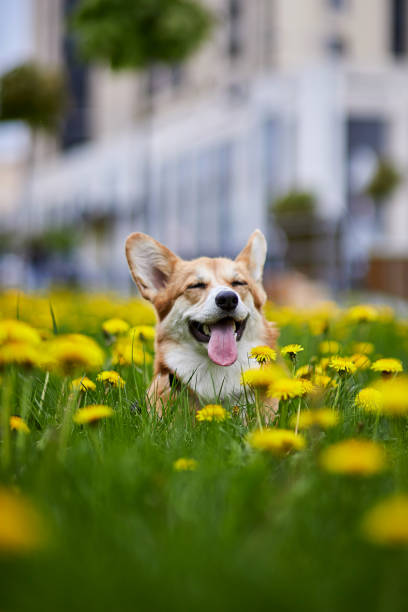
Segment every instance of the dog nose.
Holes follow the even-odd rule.
[[[222,309],[228,312],[234,311],[238,304],[238,297],[236,293],[232,291],[221,291],[216,295],[215,300],[216,305]]]

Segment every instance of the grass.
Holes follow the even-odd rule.
[[[361,610],[405,611],[408,594],[408,554],[405,546],[380,546],[364,539],[360,525],[365,512],[391,493],[408,490],[407,425],[406,418],[390,418],[357,411],[354,400],[357,391],[380,376],[369,370],[360,370],[343,381],[338,396],[340,422],[334,429],[305,431],[307,445],[304,451],[277,456],[255,451],[246,443],[247,432],[256,429],[256,409],[249,403],[240,407],[239,413],[224,403],[232,417],[222,422],[196,422],[183,392],[175,397],[162,419],[146,410],[145,391],[151,375],[151,365],[115,366],[127,384],[121,389],[98,383],[95,391],[71,393],[70,376],[10,364],[3,367],[1,386],[1,409],[0,482],[5,490],[19,493],[34,503],[46,529],[45,545],[29,553],[0,554],[0,609],[4,612],[19,610],[63,611],[88,610],[219,610],[346,611]],[[399,320],[381,315],[370,323],[345,323],[344,316],[330,318],[329,328],[314,336],[307,317],[285,311],[269,313],[282,322],[280,345],[295,341],[306,348],[298,357],[298,365],[317,361],[319,342],[328,336],[339,341],[344,355],[355,340],[374,343],[374,356],[397,357],[408,366],[408,333]],[[376,439],[386,445],[389,469],[371,477],[354,477],[325,473],[319,466],[320,451],[337,441],[351,437]],[[94,321],[94,329],[89,332],[89,305],[85,306],[86,329],[81,329],[81,317],[60,315],[57,304],[48,325],[60,334],[72,330],[92,333],[110,360],[112,348],[99,331],[101,321],[112,313],[103,308]],[[100,404],[112,406],[116,414],[91,426],[74,425],[71,417],[79,405]],[[30,435],[8,430],[8,415],[21,415],[30,426]],[[196,471],[175,472],[173,462],[182,456],[196,459]],[[20,318],[33,321],[45,305],[25,311],[20,301]],[[333,388],[319,401],[332,406],[337,393]],[[296,413],[298,399],[284,403],[289,415]],[[71,311],[85,307],[72,296],[60,300],[70,300]],[[313,401],[302,399],[302,410]],[[3,302],[3,316],[11,316]]]

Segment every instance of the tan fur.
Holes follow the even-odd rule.
[[[186,334],[183,316],[186,311],[202,307],[209,298],[210,292],[218,287],[230,288],[238,294],[243,308],[249,311],[248,334],[252,333],[257,343],[274,347],[276,343],[277,331],[274,325],[266,320],[261,311],[266,299],[266,295],[262,285],[262,272],[265,250],[263,235],[257,230],[251,236],[246,246],[234,261],[226,258],[211,258],[203,257],[190,261],[182,260],[160,243],[145,234],[137,233],[130,235],[126,242],[126,254],[132,275],[142,295],[154,305],[158,316],[158,321],[155,347],[154,378],[148,392],[149,401],[160,413],[170,397],[171,389],[168,375],[173,373],[170,362],[182,343],[188,348],[193,347],[198,353],[202,351],[202,357],[197,357],[200,364],[206,360],[214,367],[203,349],[191,335]],[[190,388],[191,403],[198,406],[197,395]],[[205,283],[205,289],[189,287],[198,283]],[[232,286],[233,281],[247,283],[244,285]],[[223,366],[215,366],[219,369],[223,370]],[[243,339],[247,331],[243,332]],[[229,368],[224,368],[226,373]]]

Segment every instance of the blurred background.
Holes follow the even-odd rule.
[[[124,240],[131,231],[146,231],[187,259],[201,254],[236,256],[255,227],[263,229],[269,244],[267,283],[270,289],[301,273],[333,291],[362,288],[408,297],[408,0],[177,0],[16,0],[0,3],[0,285],[37,289],[59,283],[129,292],[131,283],[124,255]]]

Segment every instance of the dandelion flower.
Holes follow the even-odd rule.
[[[13,554],[25,554],[41,548],[45,541],[43,525],[37,512],[29,500],[6,488],[0,487],[0,553]]]
[[[276,379],[269,387],[267,393],[268,397],[276,398],[281,400],[285,400],[301,396],[305,393],[304,386],[303,382],[299,379],[295,379],[287,377],[283,378],[284,377]]]
[[[197,411],[196,416],[197,420],[201,422],[204,421],[215,421],[220,422],[225,420],[230,417],[229,413],[220,405],[212,405],[210,404]]]
[[[119,387],[123,388],[125,385],[124,379],[120,376],[118,372],[114,371],[103,371],[97,375],[97,380],[102,382],[107,383],[115,387]]]
[[[368,342],[360,342],[358,343],[354,343],[353,348],[354,352],[360,354],[369,355],[373,353],[374,351],[374,346],[372,343]]]
[[[21,366],[34,368],[35,367],[40,367],[42,363],[42,357],[36,345],[25,342],[8,342],[0,346],[0,367],[13,364]]]
[[[312,365],[307,364],[298,368],[295,373],[296,378],[306,379],[304,378],[309,379],[312,375],[313,370],[311,366]]]
[[[378,310],[374,306],[370,305],[357,305],[350,308],[347,313],[347,317],[350,321],[354,323],[371,322],[377,320],[379,315]]]
[[[401,361],[399,359],[389,358],[385,358],[376,360],[372,363],[371,368],[374,371],[388,374],[402,372],[403,368]]]
[[[383,545],[408,545],[408,496],[400,494],[388,498],[382,501],[369,510],[364,517],[362,523],[362,532],[367,539],[376,544]]]
[[[112,365],[142,365],[152,363],[152,356],[144,350],[143,345],[136,341],[134,341],[130,338],[123,338],[114,345],[112,352]]]
[[[293,450],[302,450],[305,446],[306,442],[303,436],[294,432],[291,430],[271,428],[266,428],[268,429],[258,430],[250,433],[247,438],[250,445],[253,448],[257,450],[271,452],[272,454],[281,455]]]
[[[252,368],[245,371],[241,374],[241,385],[247,385],[253,387],[267,387],[278,377],[283,376],[283,369],[276,366],[268,366],[260,368]]]
[[[398,417],[403,416],[408,414],[408,377],[404,376],[391,379],[382,379],[375,384],[375,389],[380,392],[382,399],[382,403],[381,410],[384,415]]]
[[[360,408],[368,412],[377,412],[382,410],[383,402],[383,396],[381,392],[374,388],[370,387],[367,387],[360,390],[355,399],[356,405]]]
[[[340,345],[338,342],[334,341],[324,341],[319,344],[319,349],[320,353],[327,354],[337,354],[340,350]]]
[[[349,358],[336,356],[332,357],[329,363],[329,367],[333,369],[340,374],[352,374],[356,371],[357,367],[355,363]]]
[[[173,469],[176,471],[193,471],[197,469],[198,464],[196,460],[191,458],[180,458],[173,462]]]
[[[379,444],[370,440],[354,439],[348,439],[334,444],[323,450],[320,456],[320,463],[323,469],[332,473],[351,475],[368,476],[376,474],[384,470],[386,466],[386,455],[383,447]]]
[[[155,331],[155,327],[148,325],[138,325],[131,328],[128,335],[133,339],[143,342],[152,342],[155,338],[156,333]]]
[[[371,364],[370,360],[366,355],[362,354],[354,353],[350,358],[359,370],[365,370],[369,368]]]
[[[26,434],[30,433],[30,430],[24,419],[18,416],[11,416],[9,420],[10,429],[13,430],[22,432]]]
[[[281,348],[281,354],[284,356],[288,356],[292,359],[295,359],[297,354],[302,351],[304,351],[304,348],[299,344],[290,344]]]
[[[108,406],[102,405],[89,405],[85,407],[77,410],[73,417],[74,422],[78,424],[86,424],[95,422],[101,419],[106,418],[113,416],[114,412],[112,408]]]
[[[69,334],[59,336],[48,343],[49,352],[57,365],[58,369],[67,374],[78,369],[85,370],[92,370],[99,369],[102,365],[105,357],[104,353],[98,344],[90,337],[79,334]]]
[[[128,332],[130,326],[127,322],[119,318],[112,318],[107,320],[102,323],[102,328],[105,334],[112,336],[120,335],[125,334]]]
[[[315,387],[324,389],[329,388],[329,387],[334,388],[338,386],[338,383],[330,377],[324,374],[316,374],[313,378],[313,383]]]
[[[331,409],[324,408],[322,409],[301,411],[299,417],[299,423],[296,414],[292,416],[290,423],[295,428],[298,422],[299,429],[305,429],[313,427],[318,427],[322,429],[326,429],[334,427],[339,423],[339,413]]]
[[[78,389],[85,392],[88,391],[93,391],[97,388],[96,387],[95,383],[90,379],[88,377],[84,376],[85,377],[79,377],[73,380],[72,379],[71,385],[72,389],[76,391]]]
[[[257,360],[258,363],[262,364],[276,360],[276,351],[268,346],[258,346],[253,348],[252,348],[249,355],[253,358]]]
[[[4,319],[0,321],[0,344],[8,342],[21,342],[29,344],[39,344],[41,341],[41,337],[38,331],[26,323],[19,320],[11,319]]]

